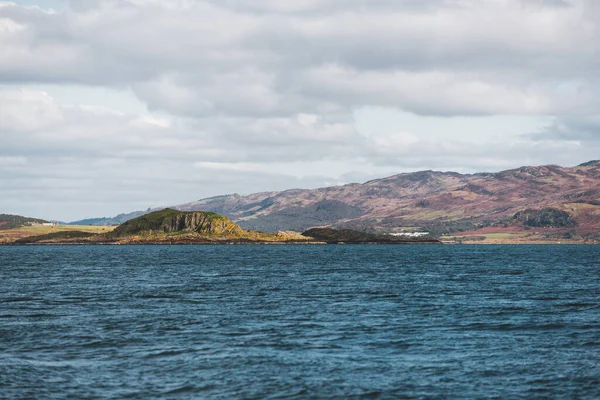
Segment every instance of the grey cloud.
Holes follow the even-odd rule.
[[[359,136],[351,125],[322,119],[317,115],[299,115],[293,120],[285,118],[210,118],[187,121],[119,113],[97,108],[63,106],[55,103],[47,94],[31,91],[24,96],[18,108],[10,113],[26,115],[33,109],[43,107],[57,111],[60,118],[54,119],[42,129],[29,129],[26,121],[16,119],[0,128],[0,184],[3,188],[2,211],[18,213],[27,208],[29,214],[47,218],[72,219],[95,215],[111,215],[130,210],[180,203],[203,197],[233,192],[248,193],[267,190],[281,190],[293,187],[315,187],[383,176],[372,171],[335,176],[321,176],[309,169],[302,178],[278,170],[277,164],[297,162],[299,172],[306,164],[335,160],[352,164],[352,168],[370,164],[386,170],[439,168],[478,170],[492,168],[496,170],[521,164],[554,163],[575,164],[593,158],[599,146],[579,146],[546,140],[541,143],[531,140],[516,144],[475,145],[450,139],[445,142],[432,142],[412,136],[384,136],[382,140]],[[15,97],[4,93],[5,103],[0,102],[0,109]]]
[[[124,211],[177,204],[200,198],[227,193],[252,193],[259,189],[282,190],[292,187],[316,187],[324,185],[330,178],[312,176],[301,178],[273,172],[236,170],[235,172],[189,165],[183,162],[163,160],[157,165],[156,160],[148,159],[129,160],[125,163],[111,163],[106,160],[89,160],[82,164],[81,159],[65,160],[50,158],[30,160],[30,165],[22,167],[23,173],[13,170],[8,174],[0,166],[0,184],[3,188],[2,211],[18,213],[26,210],[31,215],[54,219],[69,220],[97,215],[115,215]]]
[[[588,0],[572,1],[569,7],[555,7],[559,3],[510,1],[504,2],[439,1],[420,6],[415,2],[315,1],[281,2],[270,1],[192,2],[174,1],[84,2],[68,13],[52,15],[33,9],[2,7],[0,13],[23,27],[8,36],[7,57],[0,69],[0,81],[50,81],[133,87],[137,95],[153,109],[194,117],[218,114],[241,116],[292,116],[300,112],[315,112],[313,105],[328,102],[349,109],[367,104],[400,107],[418,113],[445,115],[468,115],[510,113],[548,113],[598,105],[598,91],[566,97],[554,89],[565,82],[598,83],[595,65],[599,65],[597,27],[598,7]],[[338,81],[335,76],[321,76],[320,91],[314,90],[311,73],[330,66],[354,72]],[[401,79],[403,75],[410,81],[426,78],[421,86],[412,86]],[[475,90],[461,92],[460,86],[476,85]],[[447,97],[444,102],[435,99],[441,91]],[[248,7],[265,12],[255,13],[247,11]],[[430,77],[443,76],[443,83]],[[377,86],[377,96],[373,95],[372,86]],[[488,99],[483,106],[480,95]],[[459,90],[446,91],[453,86]]]
[[[0,82],[23,86],[38,82],[128,88],[148,106],[152,116],[121,113],[114,110],[64,105],[37,91],[0,92],[0,186],[4,187],[1,212],[16,211],[24,199],[39,216],[63,219],[67,216],[42,214],[44,204],[57,211],[73,197],[72,213],[87,217],[90,203],[106,216],[131,209],[188,201],[200,197],[225,193],[304,187],[377,176],[377,171],[409,168],[500,169],[521,164],[555,163],[574,164],[597,157],[600,96],[600,42],[599,38],[600,4],[593,0],[480,0],[395,0],[227,0],[221,1],[73,0],[69,11],[55,14],[16,5],[0,5]],[[433,142],[424,137],[363,137],[354,129],[353,110],[370,105],[398,108],[422,115],[469,116],[508,114],[558,116],[555,124],[515,142],[473,144],[457,138]],[[317,163],[337,162],[359,171],[363,166],[371,169],[338,177],[315,175],[314,169],[297,175],[275,171],[277,163]]]
[[[592,115],[588,116],[565,116],[557,117],[551,125],[538,132],[528,135],[531,139],[539,141],[555,140],[562,141],[579,141],[585,143],[586,146],[593,145],[600,148],[600,115]]]
[[[378,165],[400,166],[404,168],[417,169],[431,169],[430,165],[435,165],[439,169],[467,172],[492,172],[524,165],[539,165],[556,164],[566,166],[576,165],[592,159],[597,159],[600,148],[598,144],[586,146],[574,143],[565,143],[561,141],[547,141],[539,142],[527,140],[510,143],[498,143],[478,144],[456,141],[450,141],[441,143],[423,142],[414,143],[392,149],[384,149],[374,146],[370,148],[371,155],[370,159]]]
[[[95,107],[60,106],[48,94],[38,91],[26,90],[0,92],[0,133],[3,143],[0,155],[36,156],[51,155],[62,158],[70,156],[104,158],[117,157],[130,159],[141,158],[169,160],[232,162],[236,161],[271,162],[284,160],[292,161],[347,157],[356,151],[357,145],[362,138],[349,123],[323,118],[315,114],[299,114],[292,118],[247,118],[217,117],[185,121],[120,113]]]

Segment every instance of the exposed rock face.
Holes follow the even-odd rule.
[[[166,232],[187,231],[193,231],[198,233],[215,234],[231,234],[240,229],[237,225],[233,224],[229,219],[209,213],[203,212],[191,212],[189,213],[175,215],[165,219],[161,227],[162,231]]]
[[[153,212],[126,222],[114,230],[110,235],[115,236],[133,235],[148,231],[155,232],[169,233],[180,232],[194,232],[209,235],[230,235],[242,232],[242,229],[227,218],[218,214],[210,212],[185,212],[169,209]]]

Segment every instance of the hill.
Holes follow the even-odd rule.
[[[39,235],[28,235],[3,242],[7,244],[225,244],[238,243],[242,244],[251,243],[306,243],[315,242],[314,238],[306,237],[294,232],[280,232],[273,234],[245,230],[236,225],[228,218],[213,212],[187,212],[170,209],[165,209],[152,212],[130,220],[113,229],[113,227],[95,227],[99,233],[75,230],[76,226],[69,230],[57,231]]]
[[[0,230],[7,230],[29,225],[46,223],[48,221],[40,219],[30,218],[17,215],[4,214],[0,214]]]
[[[153,210],[149,209],[145,211],[135,211],[133,212],[120,214],[114,217],[108,217],[92,218],[69,222],[67,225],[91,226],[107,226],[118,225],[123,223],[129,220],[140,216],[152,211]]]
[[[128,221],[119,226],[107,235],[111,237],[121,237],[146,233],[194,233],[208,235],[239,235],[244,232],[239,226],[235,224],[228,218],[213,212],[185,212],[167,208],[163,210],[150,213]]]
[[[388,232],[400,232],[418,227],[435,235],[456,234],[462,232],[476,234],[484,229],[487,235],[499,230],[504,234],[536,231],[549,237],[553,235],[585,238],[598,236],[600,229],[600,161],[595,160],[572,167],[562,167],[554,165],[529,166],[493,173],[460,174],[453,172],[425,171],[400,174],[367,182],[308,190],[295,189],[278,192],[263,192],[243,196],[236,194],[213,197],[175,206],[177,210],[188,211],[207,210],[225,215],[242,228],[273,232],[284,230],[302,231],[314,227],[330,227],[379,233]]]
[[[199,208],[209,210],[218,209],[245,228],[266,230],[291,229],[301,230],[316,226],[328,226],[374,232],[397,232],[409,227],[420,227],[435,234],[446,234],[492,227],[526,230],[532,228],[569,230],[579,235],[596,234],[600,229],[600,161],[591,161],[575,167],[561,167],[552,165],[520,168],[494,173],[461,174],[453,172],[425,171],[401,174],[360,184],[353,184],[309,190],[293,190],[252,194],[247,196],[231,195],[202,200],[177,206],[180,210],[193,210]],[[310,218],[316,214],[318,219]]]

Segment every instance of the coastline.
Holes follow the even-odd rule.
[[[243,241],[199,241],[195,242],[181,241],[142,241],[120,242],[94,242],[90,241],[86,242],[78,242],[60,241],[58,242],[50,242],[18,243],[14,242],[8,243],[0,243],[0,246],[45,246],[52,245],[79,246],[83,245],[102,246],[126,246],[131,245],[135,246],[142,245],[151,245],[155,246],[162,245],[179,245],[183,246],[196,245],[219,245],[223,246],[228,245],[320,245],[318,246],[327,245],[443,245],[444,243],[438,241],[420,242],[338,242],[312,241],[290,241],[286,242],[264,241],[257,241],[253,242]]]

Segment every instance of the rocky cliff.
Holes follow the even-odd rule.
[[[228,218],[213,212],[205,212],[199,211],[189,212],[179,211],[171,209],[165,209],[160,211],[156,211],[128,221],[122,224],[109,234],[111,237],[119,237],[139,234],[144,232],[167,233],[173,233],[177,232],[188,233],[192,232],[207,235],[235,235],[243,232],[242,228],[235,224]]]

